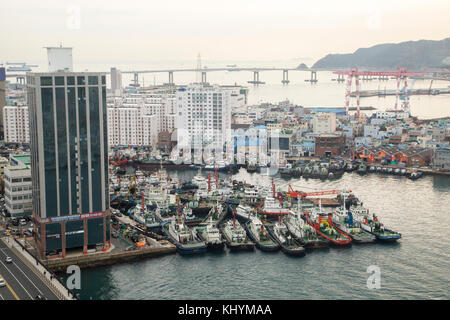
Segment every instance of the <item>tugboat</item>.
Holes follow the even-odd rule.
[[[305,256],[305,248],[292,237],[289,233],[286,225],[279,221],[278,221],[272,226],[268,226],[267,229],[269,233],[276,242],[281,246],[281,250],[286,254],[296,256]]]
[[[255,243],[257,248],[261,250],[261,251],[270,252],[278,251],[280,249],[280,245],[273,240],[268,233],[265,227],[259,218],[255,216],[251,216],[249,221],[244,224],[248,235]]]
[[[315,229],[318,234],[328,240],[331,244],[339,246],[344,246],[351,245],[352,240],[350,236],[339,230],[334,227],[332,220],[331,215],[326,218],[325,214],[320,210],[318,211],[314,211],[310,214],[305,214],[305,218],[308,223]]]
[[[217,251],[223,251],[225,245],[225,241],[223,240],[218,228],[216,227],[214,222],[211,217],[207,220],[208,224],[203,227],[197,227],[197,233],[200,239],[206,243],[208,250]]]
[[[172,219],[168,222],[162,222],[162,230],[164,234],[168,237],[169,241],[173,243],[177,248],[178,252],[181,254],[189,254],[202,253],[206,252],[207,246],[205,242],[201,241],[185,223],[180,213],[180,209],[178,206],[177,213],[177,218]]]
[[[372,243],[376,241],[376,237],[368,232],[359,227],[359,222],[354,221],[352,213],[341,207],[332,215],[332,219],[335,226],[338,229],[349,235],[355,243]]]
[[[401,234],[397,232],[391,230],[384,227],[384,225],[379,222],[377,218],[374,213],[371,219],[367,212],[366,210],[366,214],[362,215],[361,228],[375,236],[377,240],[385,242],[392,242],[396,241],[401,238]]]
[[[225,239],[226,244],[228,248],[232,251],[249,251],[254,250],[254,244],[248,237],[244,229],[239,222],[235,218],[232,220],[227,220],[222,227],[221,231]]]

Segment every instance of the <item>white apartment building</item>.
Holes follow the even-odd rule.
[[[122,97],[116,97],[109,100],[108,107],[108,138],[110,146],[125,145],[152,146],[156,146],[158,139],[158,133],[162,131],[167,131],[172,132],[176,127],[176,120],[177,116],[176,111],[177,106],[174,94],[166,93],[140,93],[138,94],[128,94]]]
[[[110,74],[111,84],[111,91],[112,95],[117,96],[121,96],[122,94],[122,76],[120,70],[119,70],[115,68],[111,68]]]
[[[232,107],[231,94],[231,90],[217,86],[209,86],[196,84],[192,84],[184,88],[180,88],[176,93],[176,99],[178,106],[178,123],[177,128],[178,150],[190,150],[193,148],[199,148],[203,150],[207,148],[221,148],[225,144],[229,145],[231,142],[231,113]]]
[[[21,105],[19,106],[5,106],[3,110],[4,141],[7,143],[30,143],[29,122],[28,110],[28,106]]]
[[[30,155],[16,155],[11,158],[11,165],[4,168],[5,198],[5,209],[10,213],[12,217],[21,217],[27,215],[31,215],[32,211],[32,188],[30,159]]]
[[[336,114],[334,113],[318,113],[314,115],[312,123],[313,127],[313,134],[334,133],[336,130]]]

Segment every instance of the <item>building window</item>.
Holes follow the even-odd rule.
[[[41,86],[51,86],[52,84],[52,77],[41,77]]]
[[[62,76],[56,76],[55,79],[55,85],[62,85],[63,87],[64,83],[64,77]]]

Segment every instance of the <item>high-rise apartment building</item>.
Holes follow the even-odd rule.
[[[18,105],[16,106],[8,106],[4,107],[3,112],[3,117],[4,139],[5,143],[11,143],[30,144],[29,123],[28,106],[24,105]]]
[[[102,73],[86,72],[82,73],[64,72],[55,73],[27,73],[27,96],[30,120],[31,154],[31,163],[33,190],[33,211],[35,238],[39,254],[43,257],[50,252],[59,251],[64,258],[67,249],[76,248],[83,248],[83,252],[96,247],[108,248],[110,239],[110,218],[108,184],[108,153],[106,95],[106,76]]]
[[[127,94],[121,97],[110,98],[108,104],[108,134],[110,146],[124,145],[151,146],[156,147],[158,142],[158,133],[165,131],[171,132],[175,129],[176,121],[176,106],[175,95],[171,93],[149,93]]]
[[[110,71],[111,87],[111,92],[113,96],[121,96],[122,92],[122,76],[120,70],[116,69],[117,68],[112,67]]]
[[[184,150],[192,152],[194,150],[219,149],[230,146],[231,140],[231,113],[232,109],[231,96],[231,91],[217,86],[213,86],[193,84],[186,87],[178,89],[176,93],[176,99],[178,106],[178,122],[177,129],[178,150]]]

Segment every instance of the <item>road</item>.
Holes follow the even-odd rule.
[[[0,240],[0,276],[7,282],[5,287],[0,288],[0,300],[35,300],[37,295],[39,294],[49,300],[58,300],[58,299],[54,292],[37,276],[36,271],[31,269],[10,249],[2,242]],[[6,263],[5,260],[7,256],[11,257],[14,261],[11,263]]]

